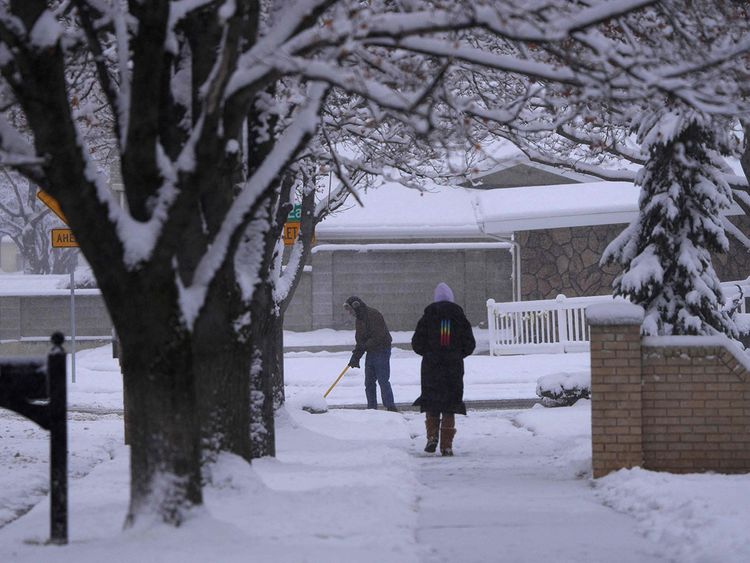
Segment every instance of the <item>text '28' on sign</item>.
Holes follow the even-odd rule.
[[[288,213],[287,221],[284,225],[282,234],[285,246],[290,246],[294,244],[299,234],[302,211],[300,204],[295,204],[289,214]]]
[[[79,246],[75,238],[71,229],[60,229],[51,229],[51,242],[53,248],[75,248]]]

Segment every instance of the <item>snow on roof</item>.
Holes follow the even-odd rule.
[[[637,216],[640,188],[629,182],[600,182],[493,189],[477,189],[458,187],[433,187],[425,193],[394,183],[388,183],[361,194],[364,206],[353,203],[321,222],[316,229],[317,239],[326,241],[350,239],[385,239],[476,238],[484,235],[507,236],[512,232],[552,228],[629,223]],[[728,215],[742,214],[741,209],[735,204]]]
[[[492,234],[499,234],[517,231],[580,226],[630,223],[637,216],[640,188],[629,182],[613,182],[601,181],[589,183],[524,187],[486,190],[476,195],[477,217],[485,232]],[[734,204],[728,215],[742,214],[741,209]]]
[[[606,224],[628,223],[637,215],[639,188],[628,182],[593,182],[582,184],[571,184],[510,188],[487,191],[477,195],[477,217],[488,233],[508,232],[563,227]]]
[[[361,194],[364,208],[354,202],[338,212],[322,221],[316,228],[316,238],[326,240],[361,238],[383,239],[404,238],[465,238],[482,236],[474,214],[473,197],[478,190],[456,187],[431,187],[430,191],[422,192],[394,183],[388,183]]]

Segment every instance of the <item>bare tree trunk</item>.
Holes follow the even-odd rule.
[[[272,389],[274,405],[274,409],[278,409],[285,401],[285,395],[283,338],[283,327],[284,319],[283,313],[272,318],[272,333],[268,336],[275,341],[274,348],[267,361],[270,363],[269,370],[272,376]]]
[[[164,329],[163,337],[157,340],[132,334],[144,327],[132,326],[128,328],[120,326],[120,336],[123,342],[121,361],[124,373],[125,391],[130,414],[131,474],[131,498],[126,525],[133,525],[142,514],[156,514],[165,522],[180,526],[191,508],[202,504],[200,460],[191,347],[188,335],[182,331]],[[139,345],[132,345],[135,339]]]
[[[275,328],[274,322],[275,316],[272,312],[274,308],[270,284],[266,282],[258,285],[251,304],[252,326],[252,343],[253,349],[251,373],[251,427],[252,457],[256,458],[268,455],[275,456],[275,438],[273,369],[278,357],[278,349],[274,332]]]
[[[204,464],[214,460],[220,451],[231,452],[251,461],[250,429],[250,366],[251,350],[243,336],[236,331],[232,319],[240,315],[243,308],[240,293],[230,267],[225,267],[219,274],[212,285],[204,307],[194,329],[194,356],[198,407]]]

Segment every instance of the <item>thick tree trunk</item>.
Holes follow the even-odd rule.
[[[278,409],[285,401],[285,397],[283,337],[283,314],[278,316],[274,316],[272,320],[272,335],[268,335],[274,342],[274,347],[268,360],[269,364],[269,369],[272,379],[272,388],[274,405],[274,409]]]
[[[191,346],[188,336],[183,330],[166,330],[160,339],[133,334],[144,329],[141,325],[118,326],[122,349],[121,361],[124,374],[125,392],[130,415],[131,473],[131,500],[126,525],[134,525],[141,516],[151,514],[170,524],[180,525],[191,508],[202,504],[200,459]]]
[[[241,297],[232,272],[225,268],[213,283],[203,310],[195,325],[193,353],[195,364],[197,398],[204,463],[212,461],[220,451],[229,451],[250,461],[251,457],[250,428],[250,366],[251,350],[246,340],[235,328],[235,323],[243,308]]]
[[[195,355],[196,386],[201,438],[202,460],[204,464],[215,460],[218,452],[227,451],[240,456],[249,461],[251,457],[250,430],[250,355],[246,344],[232,340],[208,350],[202,346],[206,343],[202,341],[200,347],[203,351]]]
[[[252,458],[259,458],[267,455],[275,456],[274,390],[274,366],[278,367],[278,351],[275,321],[276,317],[273,313],[274,306],[269,283],[262,283],[257,286],[251,305],[252,323],[251,330],[253,351],[251,373],[251,426]]]

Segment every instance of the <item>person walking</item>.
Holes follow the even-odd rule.
[[[426,416],[427,444],[424,451],[431,453],[436,451],[439,440],[441,455],[446,456],[453,456],[453,440],[456,433],[455,422],[455,413],[466,414],[466,408],[463,399],[464,358],[468,356],[474,351],[476,344],[471,326],[461,307],[454,302],[453,292],[447,284],[440,282],[434,290],[434,302],[427,306],[417,325],[412,340],[412,347],[415,353],[422,356],[421,369],[421,395],[414,403]]]
[[[376,381],[379,386],[382,402],[388,411],[397,412],[392,389],[390,383],[390,362],[392,338],[385,322],[383,315],[377,310],[366,305],[359,297],[351,296],[346,301],[343,308],[356,318],[355,340],[356,344],[348,365],[354,368],[359,368],[362,356],[366,354],[365,359],[365,390],[368,409],[377,409]]]

